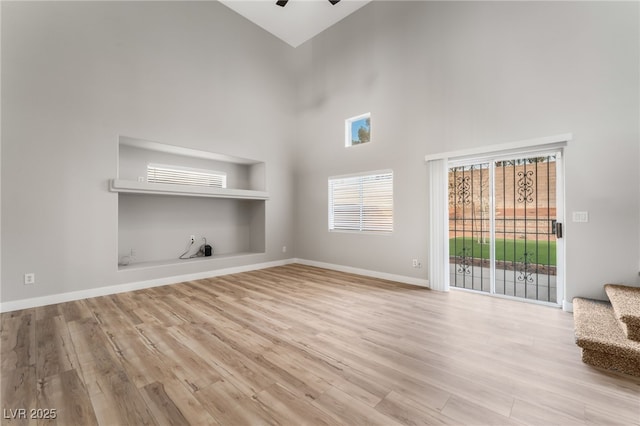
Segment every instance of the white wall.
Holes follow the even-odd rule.
[[[290,149],[292,122],[293,87],[284,64],[292,53],[291,48],[217,2],[2,2],[2,302],[6,302],[157,278],[282,259],[281,246],[292,247],[293,206]],[[118,138],[119,134],[266,162],[266,180],[270,198],[266,207],[267,254],[129,272],[117,272],[118,234],[118,195],[107,191],[107,180],[116,177]],[[26,287],[21,283],[25,272],[36,273],[36,285]],[[252,218],[243,217],[237,230]],[[185,240],[181,240],[176,250],[183,250]]]
[[[576,296],[604,297],[601,287],[604,282],[637,283],[640,254],[639,93],[638,3],[596,2],[421,2],[375,1],[295,51],[217,2],[2,2],[2,212],[2,302],[209,270],[212,266],[195,263],[155,269],[117,272],[118,196],[107,191],[107,180],[116,175],[118,134],[264,161],[267,181],[266,254],[218,261],[216,269],[294,257],[426,279],[427,271],[410,267],[414,257],[426,264],[428,238],[426,154],[572,132],[575,137],[567,151],[567,211],[590,211],[589,224],[566,224],[568,259],[567,301]],[[327,176],[388,168],[395,170],[395,230],[392,236],[367,236],[327,232]],[[344,118],[371,111],[373,142],[346,150],[344,146]],[[24,272],[36,272],[35,286],[21,285]]]
[[[639,150],[639,3],[565,2],[373,2],[295,51],[298,70],[298,121],[301,132],[296,159],[296,253],[298,257],[426,279],[427,269],[413,269],[411,259],[427,260],[427,176],[424,155],[573,132],[574,138],[566,152],[566,210],[590,212],[590,223],[566,223],[567,251],[567,302],[576,295],[603,298],[602,284],[609,282],[638,283],[640,217],[638,160]],[[395,230],[392,236],[370,236],[327,232],[327,176],[388,168],[395,171]],[[372,117],[372,143],[351,148],[344,148],[344,119],[370,110]]]

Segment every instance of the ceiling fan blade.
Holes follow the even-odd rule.
[[[283,7],[288,3],[288,0],[278,0],[277,2],[276,0],[276,5]],[[340,0],[329,0],[329,2],[333,5],[334,5],[340,2]]]

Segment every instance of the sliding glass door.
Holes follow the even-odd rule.
[[[498,158],[462,163],[451,163],[448,170],[450,285],[454,287],[557,304],[559,300],[558,264],[562,261],[557,243],[563,229],[559,220],[561,201],[559,151],[514,158]]]

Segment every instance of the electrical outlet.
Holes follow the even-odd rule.
[[[287,248],[288,247],[284,246],[282,248],[282,253],[286,253],[287,252]]]
[[[24,276],[24,284],[26,285],[30,285],[35,284],[35,274],[33,273],[25,273]]]
[[[196,236],[192,235],[191,234],[190,239],[191,244],[195,243],[195,237]]]
[[[418,261],[417,259],[413,259],[412,262],[412,266],[415,268],[419,267],[418,266]]]

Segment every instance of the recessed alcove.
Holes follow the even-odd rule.
[[[218,259],[265,252],[265,215],[267,195],[265,180],[265,166],[263,162],[127,137],[119,137],[118,176],[109,182],[110,191],[118,193],[118,270],[153,267],[195,261],[214,261]],[[227,175],[226,188],[164,183],[150,183],[146,179],[147,165],[158,163],[179,167],[220,172]],[[213,256],[189,258],[204,242],[213,247]],[[188,249],[187,259],[178,258]],[[190,238],[195,235],[195,243],[191,245]]]

